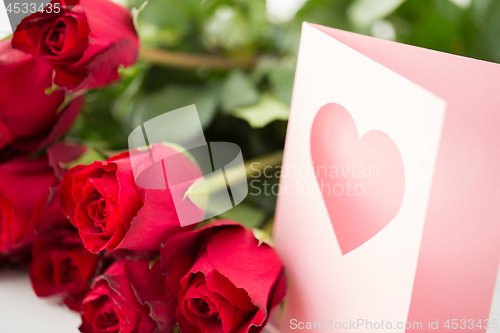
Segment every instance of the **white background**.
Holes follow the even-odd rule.
[[[57,299],[41,299],[36,296],[31,287],[29,279],[28,272],[18,272],[2,270],[0,273],[0,333],[65,333],[78,332],[78,328],[80,324],[80,318],[78,314],[58,304]]]
[[[66,333],[79,332],[78,328],[81,323],[80,315],[59,304],[59,302],[56,298],[48,299],[42,299],[37,297],[33,291],[29,279],[28,272],[21,272],[2,270],[0,273],[0,333]],[[262,333],[280,333],[271,324]]]
[[[5,7],[3,0],[0,0],[0,39],[4,38],[12,33],[12,31]]]

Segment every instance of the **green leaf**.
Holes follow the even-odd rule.
[[[266,25],[268,23],[266,15],[266,0],[232,0],[236,3],[241,5],[244,9],[245,14],[251,22],[250,27],[250,31],[246,32],[252,33],[252,39],[258,39],[263,32],[262,30]]]
[[[139,15],[148,3],[148,1],[144,1],[141,5],[141,6],[137,8],[133,7],[131,10],[131,14],[133,19],[133,23],[135,28],[138,33],[140,33],[140,25],[138,19],[138,17]],[[122,1],[127,1],[125,0],[124,0]]]
[[[141,92],[147,67],[144,63],[138,63],[130,67],[118,69],[120,76],[124,82],[123,83],[122,91],[115,100],[112,106],[111,112],[114,118],[124,123],[130,124],[132,116]]]
[[[104,161],[106,158],[95,150],[89,147],[88,147],[85,153],[75,160],[72,161],[68,163],[63,166],[66,170],[77,165],[87,165],[91,164],[95,161]]]
[[[268,75],[279,62],[279,60],[275,57],[268,55],[262,55],[261,58],[260,56],[256,65],[251,74],[251,80],[256,84],[260,83],[264,78],[264,77]]]
[[[182,0],[184,1],[172,0],[148,0],[148,4],[144,7],[138,16],[138,20],[141,26],[143,22],[155,25],[159,28],[168,28],[177,31],[182,34],[187,33],[191,28],[191,21],[190,23],[191,15],[191,9],[189,5],[190,1]]]
[[[289,114],[289,106],[277,98],[270,94],[264,94],[258,104],[246,107],[242,107],[238,108],[233,112],[233,116],[246,120],[253,128],[261,128],[276,120],[288,120]]]
[[[209,183],[208,183],[206,178],[200,178],[194,182],[187,190],[184,196],[183,200],[189,198],[195,206],[203,210],[207,209],[210,197],[211,192]],[[224,184],[225,186],[225,181]]]
[[[279,98],[290,105],[292,96],[294,81],[296,62],[296,58],[292,57],[281,59],[272,69],[269,74],[269,77],[273,90]]]
[[[252,231],[254,235],[254,236],[259,242],[259,246],[263,243],[268,245],[272,247],[274,247],[274,243],[270,235],[265,232],[264,231],[259,229],[253,228]]]
[[[231,72],[226,79],[222,87],[221,94],[221,102],[223,110],[227,111],[231,111],[238,107],[243,106],[250,105],[258,102],[259,94],[251,79],[246,74],[237,68]]]
[[[359,27],[365,28],[370,26],[376,21],[380,19],[384,18],[396,10],[405,0],[355,0],[349,7],[347,14],[349,19],[351,23]]]
[[[197,160],[195,158],[190,152],[190,151],[185,149],[185,148],[180,145],[175,143],[170,143],[164,142],[161,144],[171,148],[172,148],[178,152],[179,152],[185,156],[188,160],[197,166],[200,167]]]
[[[111,1],[116,3],[122,6],[125,6],[125,8],[128,4],[127,0],[111,0]]]
[[[500,62],[500,45],[499,41],[500,17],[500,5],[499,1],[491,1],[488,10],[488,15],[486,19],[484,40],[487,42],[489,54],[489,58],[494,61]]]
[[[210,49],[214,49],[221,48],[227,51],[234,51],[248,46],[252,41],[250,33],[252,26],[248,19],[239,11],[235,7],[224,5],[219,7],[204,25],[202,37],[205,45]]]
[[[230,168],[225,168],[225,174],[218,172],[214,173],[198,179],[188,188],[183,198],[188,198],[199,208],[205,210],[211,207],[208,207],[211,195],[213,195],[223,190],[227,190],[227,185],[225,177],[231,178],[233,182],[246,182],[247,178],[245,174],[241,175],[239,172],[239,166],[234,166]]]
[[[49,96],[54,92],[61,89],[61,88],[54,83],[53,82],[52,86],[44,90],[44,93],[48,96]]]
[[[140,38],[142,46],[155,47],[161,46],[164,47],[169,47],[176,46],[180,42],[182,35],[175,30],[167,28],[160,28],[153,24],[146,22],[142,22],[140,28]]]
[[[455,22],[458,23],[461,19],[463,15],[463,8],[458,5],[450,0],[434,0],[434,6],[437,14],[451,22]]]
[[[142,100],[138,104],[135,117],[134,127],[138,126],[146,121],[170,111],[193,104],[196,106],[202,127],[207,127],[214,118],[219,97],[218,88],[216,85],[195,86],[174,84],[176,85],[170,85],[163,89],[143,96]],[[200,133],[192,133],[186,131],[178,134],[183,136],[178,138],[181,141],[188,141]]]
[[[229,210],[219,215],[219,217],[236,221],[243,224],[248,228],[256,228],[261,226],[264,222],[267,214],[264,210],[241,203]]]
[[[150,260],[149,265],[149,269],[151,270],[156,262],[160,260],[161,258],[161,256],[159,255],[154,258]]]
[[[281,323],[283,320],[285,315],[287,303],[287,298],[285,295],[285,297],[281,303],[280,306],[280,312],[279,321],[277,322]],[[289,282],[290,281],[286,282],[289,283]]]
[[[261,229],[267,233],[272,237],[274,229],[274,217],[273,217],[268,220],[262,225],[260,226],[260,230]]]

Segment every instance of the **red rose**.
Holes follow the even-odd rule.
[[[61,91],[56,91],[49,95],[45,94],[44,90],[52,86],[52,68],[47,64],[35,60],[27,54],[11,48],[10,39],[0,41],[0,152],[4,155],[9,151],[35,152],[56,138],[62,135],[70,126],[80,110],[82,105],[82,98],[76,99],[60,113],[56,112],[65,99],[65,94]]]
[[[173,332],[175,320],[173,304],[169,301],[164,289],[165,276],[158,272],[158,262],[151,269],[149,261],[140,261],[122,260],[114,263],[106,270],[104,274],[96,279],[91,290],[84,299],[82,305],[82,324],[79,330],[84,333],[112,333],[116,332],[129,333],[169,333]]]
[[[44,215],[46,219],[65,219],[59,209],[50,209],[50,214],[46,210],[51,186],[57,185],[58,181],[48,163],[47,155],[32,160],[27,157],[18,157],[0,165],[0,253],[7,254],[13,254],[31,244],[34,239],[35,233]]]
[[[77,232],[63,229],[50,231],[38,236],[32,248],[32,263],[30,269],[30,277],[33,288],[36,294],[40,297],[44,297],[52,295],[59,295],[67,297],[70,300],[79,298],[79,294],[85,293],[89,290],[90,282],[94,275],[100,258],[86,250],[81,241]]]
[[[77,5],[68,10],[59,0],[52,0],[52,5],[63,9],[57,14],[50,14],[37,12],[24,19],[18,26],[12,41],[13,47],[29,53],[35,57],[51,65],[55,69],[54,83],[71,91],[101,87],[119,78],[118,69],[121,65],[126,67],[131,65],[136,61],[138,54],[138,37],[134,28],[132,17],[127,9],[107,0],[80,0]]]
[[[103,162],[99,160],[88,166],[82,165],[76,166],[70,169],[61,182],[59,190],[62,210],[69,218],[72,223],[79,231],[84,244],[91,252],[98,252],[104,250],[122,249],[136,251],[156,251],[160,249],[161,243],[171,236],[183,230],[180,226],[172,195],[183,196],[190,184],[196,179],[202,176],[200,169],[190,160],[170,147],[159,144],[152,147],[153,154],[175,154],[178,158],[177,172],[167,173],[169,182],[176,183],[176,178],[181,177],[192,181],[185,183],[178,193],[171,192],[169,188],[163,189],[144,189],[137,186],[134,177],[129,153],[122,153]],[[148,152],[136,153],[132,156],[135,165],[147,167],[151,165],[151,158]],[[181,203],[184,207],[183,211],[188,211],[197,216],[199,221],[203,220],[204,213],[187,198]]]
[[[177,306],[176,317],[182,332],[196,333],[229,332],[260,332],[266,324],[271,309],[283,300],[286,289],[282,264],[274,249],[266,244],[260,244],[251,231],[231,221],[219,221],[201,229],[178,234],[167,241],[161,251],[161,261],[162,269],[166,274],[166,290]]]
[[[51,229],[55,227],[72,227],[60,208],[56,194],[60,179],[55,174],[52,165],[57,165],[61,162],[65,163],[78,156],[82,151],[81,146],[57,144],[48,148],[48,154],[35,158],[27,156],[19,156],[0,164],[0,257],[5,256],[11,257],[22,251],[26,250],[33,242],[36,233]],[[68,155],[63,158],[60,153],[63,149]]]

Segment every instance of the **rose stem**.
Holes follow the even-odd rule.
[[[213,69],[226,70],[237,68],[248,68],[254,66],[256,62],[255,58],[247,59],[238,59],[227,57],[213,55],[193,54],[166,50],[153,48],[142,48],[141,53],[141,58],[153,64],[168,67],[191,69],[196,69],[202,67],[208,67]]]
[[[196,206],[203,208],[206,203],[207,195],[216,193],[226,188],[226,184],[224,175],[219,172],[212,175],[200,179],[194,182],[187,190],[184,197],[189,197]],[[239,173],[240,166],[235,166],[231,168],[225,169],[225,176],[232,181],[233,184],[245,181],[251,176],[256,175],[261,173],[266,166],[276,166],[282,163],[283,151],[279,151],[270,154],[258,157],[248,161],[244,164],[246,173],[245,178]]]

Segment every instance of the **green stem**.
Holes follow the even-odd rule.
[[[273,153],[255,158],[246,162],[245,167],[247,178],[255,174],[260,174],[256,171],[262,172],[265,167],[270,166],[276,166],[281,164],[283,156],[283,151],[279,151]],[[254,166],[253,164],[258,164],[258,166]]]
[[[222,172],[219,172],[200,179],[194,182],[185,193],[185,197],[189,197],[194,204],[203,209],[205,209],[211,194],[219,192],[227,187],[225,178]],[[237,183],[245,181],[252,175],[260,174],[266,166],[274,166],[279,165],[282,161],[283,151],[279,151],[274,153],[256,158],[248,161],[244,164],[245,168],[245,175],[240,174],[240,166],[224,169],[226,178],[231,180],[233,183]]]
[[[255,58],[247,59],[239,59],[221,56],[185,53],[153,48],[141,48],[141,58],[151,63],[162,66],[169,67],[189,69],[197,69],[201,67],[207,67],[222,70],[229,70],[235,68],[249,68],[254,66],[256,62]]]

